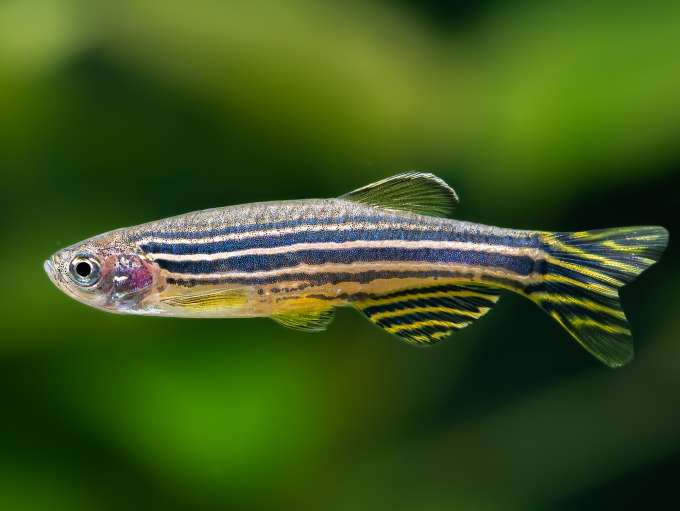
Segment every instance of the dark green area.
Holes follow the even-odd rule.
[[[680,5],[675,2],[621,2],[613,6],[576,2],[313,2],[309,0],[180,3],[173,1],[8,0],[0,3],[0,166],[3,178],[0,224],[3,283],[0,347],[0,509],[238,509],[513,510],[642,508],[673,498],[680,457],[680,331],[677,248],[680,171]],[[616,372],[599,364],[532,303],[506,295],[486,318],[433,349],[414,349],[384,334],[352,310],[341,311],[327,333],[308,335],[286,330],[268,320],[179,320],[107,315],[70,300],[50,285],[41,262],[58,248],[110,229],[193,210],[251,201],[333,196],[406,169],[434,172],[455,187],[461,197],[458,218],[505,226],[561,231],[657,223],[671,230],[671,246],[662,261],[623,291],[623,302],[635,331],[637,359]]]

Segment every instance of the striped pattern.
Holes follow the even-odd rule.
[[[137,240],[139,247],[164,270],[170,283],[183,286],[193,286],[205,284],[276,285],[284,282],[305,281],[312,285],[342,281],[368,283],[375,280],[436,276],[449,279],[468,279],[504,287],[516,287],[518,282],[537,279],[536,262],[541,256],[536,238],[522,232],[486,229],[481,232],[478,226],[420,216],[417,223],[406,216],[375,210],[356,212],[358,205],[346,203],[344,212],[331,209],[333,216],[323,215],[329,209],[320,203],[316,211],[308,211],[308,217],[260,224],[250,223],[210,229],[195,229],[184,224],[175,229],[151,229],[138,233]],[[295,217],[297,212],[291,209],[290,216]]]
[[[324,329],[332,317],[332,307],[348,304],[360,310],[377,326],[405,341],[417,344],[431,344],[468,325],[488,311],[498,298],[498,292],[485,286],[519,289],[542,278],[540,262],[545,256],[539,249],[540,240],[532,233],[491,228],[452,220],[390,212],[345,201],[332,200],[262,205],[249,211],[248,215],[204,224],[200,216],[147,226],[136,233],[135,241],[141,250],[160,267],[167,284],[173,288],[191,290],[191,297],[202,296],[202,289],[236,286],[253,290],[270,308],[262,312],[285,326],[307,331]],[[181,316],[184,303],[191,306],[190,316],[200,307],[211,308],[216,299],[210,290],[203,305],[197,298],[168,301]],[[452,282],[466,282],[465,287]]]
[[[239,255],[225,254],[221,258],[194,256],[190,259],[177,259],[155,254],[154,258],[161,268],[175,274],[222,276],[245,274],[259,275],[304,265],[314,267],[329,264],[341,264],[395,262],[431,263],[465,267],[494,268],[519,277],[529,276],[534,271],[534,261],[531,257],[517,254],[507,254],[497,251],[467,249],[463,250],[447,248],[445,242],[438,243],[437,246],[421,246],[416,242],[409,245],[402,242],[383,242],[378,246],[372,246],[368,243],[360,244],[334,243],[335,249],[329,244],[311,244],[293,247],[288,251],[265,249],[249,255]]]
[[[469,268],[451,269],[442,269],[424,264],[420,270],[412,264],[408,264],[410,269],[399,269],[398,265],[384,262],[367,265],[322,265],[314,267],[300,267],[293,271],[268,272],[263,275],[244,274],[218,277],[185,275],[166,274],[166,282],[170,285],[189,288],[211,285],[269,286],[273,289],[284,289],[295,283],[298,289],[311,288],[316,286],[333,285],[341,289],[343,284],[357,284],[370,286],[387,281],[396,281],[395,288],[399,287],[398,282],[403,280],[420,279],[426,280],[434,279],[477,282],[494,287],[510,289],[521,292],[523,284],[511,277],[501,275],[502,271],[497,271],[498,275],[492,274],[495,270],[487,269],[485,274],[479,276],[477,271]],[[366,291],[359,291],[356,295],[362,295]]]
[[[332,315],[332,307],[350,303],[359,309],[375,324],[406,341],[417,344],[430,344],[480,318],[498,298],[497,289],[508,289],[528,296],[568,331],[585,348],[610,366],[620,366],[632,357],[631,331],[619,302],[618,289],[658,259],[667,241],[666,230],[656,227],[627,228],[569,233],[536,233],[495,228],[451,220],[398,213],[338,200],[253,205],[185,216],[143,226],[133,234],[137,246],[158,265],[169,289],[189,290],[200,298],[168,300],[172,315],[222,314],[210,309],[228,302],[208,293],[204,302],[200,290],[234,286],[254,291],[261,301],[248,301],[238,311],[231,305],[228,315],[269,315],[286,326],[315,331],[323,328]],[[311,295],[327,302],[322,309],[300,310]],[[278,310],[282,303],[291,310]]]
[[[633,355],[631,331],[619,300],[618,289],[635,278],[658,259],[667,245],[668,232],[660,227],[630,227],[568,233],[544,233],[542,239],[547,256],[545,260],[546,275],[542,283],[527,286],[525,293],[559,323],[580,343],[589,351],[608,365],[616,367],[626,363]]]
[[[499,297],[496,292],[479,287],[469,286],[444,285],[402,290],[397,292],[374,296],[355,302],[354,306],[365,314],[372,323],[412,344],[422,345],[435,343],[457,330],[464,328],[486,313],[495,304]]]
[[[620,366],[632,357],[633,352],[629,326],[619,303],[618,289],[659,259],[668,241],[668,232],[660,227],[634,227],[570,233],[546,233],[505,229],[441,218],[449,215],[458,202],[458,195],[445,182],[430,173],[410,172],[382,180],[334,199],[258,203],[194,212],[100,235],[56,253],[45,266],[53,282],[73,298],[106,310],[149,315],[196,317],[269,317],[289,327],[307,331],[325,330],[337,306],[353,305],[383,330],[414,344],[430,344],[474,322],[493,306],[501,289],[513,290],[536,302],[590,352],[611,366]],[[105,260],[103,284],[86,295],[74,284],[70,261],[83,252]],[[119,271],[138,259],[148,288],[134,296],[120,292],[120,283],[132,277]]]
[[[332,243],[340,241],[344,243],[393,240],[427,242],[443,242],[469,244],[473,238],[478,243],[478,247],[495,246],[510,246],[514,248],[538,248],[537,240],[526,235],[513,237],[507,234],[485,234],[457,231],[446,226],[416,225],[408,223],[384,224],[378,220],[373,224],[349,217],[345,223],[337,223],[331,219],[325,224],[297,222],[297,227],[287,227],[280,229],[249,230],[238,234],[215,235],[215,231],[208,231],[199,239],[197,233],[177,232],[174,239],[167,237],[161,238],[156,235],[149,235],[138,240],[139,245],[148,252],[170,255],[218,255],[237,251],[241,252],[264,249],[287,248],[310,243]]]

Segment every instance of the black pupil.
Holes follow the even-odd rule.
[[[76,266],[76,273],[81,277],[87,277],[91,274],[92,268],[89,262],[79,262]]]

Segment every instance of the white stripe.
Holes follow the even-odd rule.
[[[362,248],[428,249],[471,251],[517,256],[527,256],[537,260],[544,257],[545,253],[539,249],[527,247],[513,247],[502,245],[488,245],[471,242],[444,241],[380,240],[357,240],[345,242],[318,242],[302,243],[284,246],[264,248],[255,248],[208,254],[157,254],[151,253],[147,254],[152,260],[191,262],[223,260],[243,256],[264,256],[311,250],[348,250]]]

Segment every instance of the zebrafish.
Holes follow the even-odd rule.
[[[668,230],[657,226],[629,227],[572,232],[544,232],[493,227],[448,218],[459,201],[456,192],[433,174],[413,172],[396,175],[335,198],[256,203],[194,212],[99,235],[57,252],[44,263],[47,274],[57,287],[77,301],[109,312],[182,317],[269,317],[286,327],[307,331],[324,331],[339,306],[352,306],[385,331],[413,345],[430,345],[473,323],[495,305],[503,290],[520,294],[540,306],[588,351],[611,368],[623,365],[633,357],[633,344],[629,325],[620,303],[618,290],[658,260],[668,243]]]

